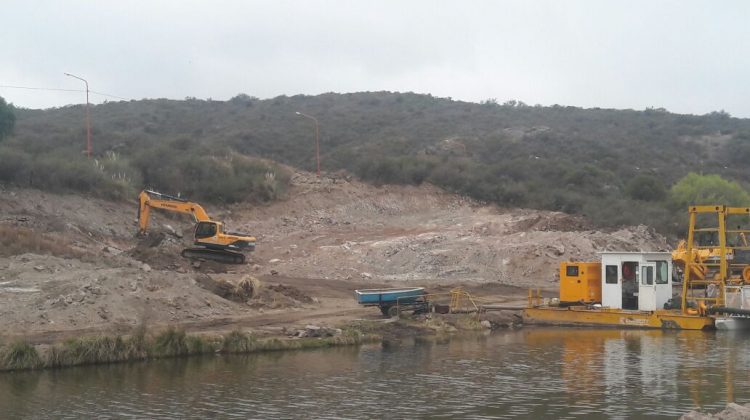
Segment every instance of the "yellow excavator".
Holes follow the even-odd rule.
[[[204,209],[199,204],[176,197],[149,190],[143,190],[139,195],[139,208],[138,212],[139,234],[144,236],[148,228],[151,208],[160,209],[174,212],[190,214],[194,217],[196,224],[194,230],[194,243],[197,247],[184,249],[181,254],[184,258],[211,260],[227,264],[244,264],[245,256],[240,252],[253,251],[256,243],[256,238],[245,234],[228,232],[224,231],[224,226],[222,222],[212,221]]]
[[[715,265],[721,258],[719,245],[714,248],[708,247],[699,248],[697,247],[692,249],[692,256],[687,253],[687,244],[685,240],[681,240],[676,248],[672,253],[673,262],[677,264],[680,268],[684,270],[688,262],[692,262],[691,266],[691,278],[699,280],[703,280],[712,275],[709,273],[711,267]],[[750,284],[750,265],[746,265],[736,268],[730,274],[741,280],[746,284]],[[744,233],[740,232],[737,236],[737,246],[741,246],[748,247],[748,241]],[[735,253],[733,249],[729,249],[725,251],[727,254],[727,260],[731,261],[734,260]],[[712,274],[715,276],[719,273],[714,269]]]
[[[710,260],[717,260],[719,257],[718,253],[719,253],[718,247],[715,249],[704,249],[692,248],[692,255],[688,255],[686,240],[681,240],[678,244],[677,248],[672,252],[672,256],[673,262],[677,264],[683,271],[688,262],[694,262],[690,266],[692,271],[690,277],[703,280],[706,276],[708,271],[708,266],[705,264]]]

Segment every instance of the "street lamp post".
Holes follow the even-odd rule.
[[[87,153],[87,157],[90,158],[92,152],[91,129],[90,121],[89,102],[89,86],[87,80],[75,75],[68,73],[63,73],[67,76],[75,78],[80,80],[84,82],[86,87],[86,114],[87,136],[87,147],[86,151]]]
[[[304,113],[300,112],[296,112],[296,114],[307,118],[313,120],[315,124],[316,140],[316,154],[317,172],[317,176],[320,177],[320,165],[319,142],[319,127],[318,120],[314,117]]]

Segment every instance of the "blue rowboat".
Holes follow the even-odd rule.
[[[364,305],[374,305],[383,306],[394,305],[398,302],[400,304],[409,304],[421,299],[425,295],[425,291],[423,287],[416,287],[414,288],[397,288],[375,289],[369,289],[355,290],[358,303]]]

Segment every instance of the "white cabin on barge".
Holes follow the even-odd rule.
[[[665,303],[672,297],[672,258],[670,252],[601,252],[601,266],[602,306],[617,309],[652,311],[664,308]]]

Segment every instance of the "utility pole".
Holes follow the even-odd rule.
[[[316,144],[316,153],[317,173],[317,177],[320,178],[320,165],[319,142],[319,125],[318,120],[314,117],[304,113],[296,112],[296,114],[307,118],[313,120],[315,124]]]
[[[87,147],[86,152],[88,158],[91,158],[92,150],[91,130],[89,104],[89,86],[87,81],[81,77],[68,73],[63,73],[67,76],[75,78],[80,80],[84,82],[86,87],[86,115],[87,137]]]

